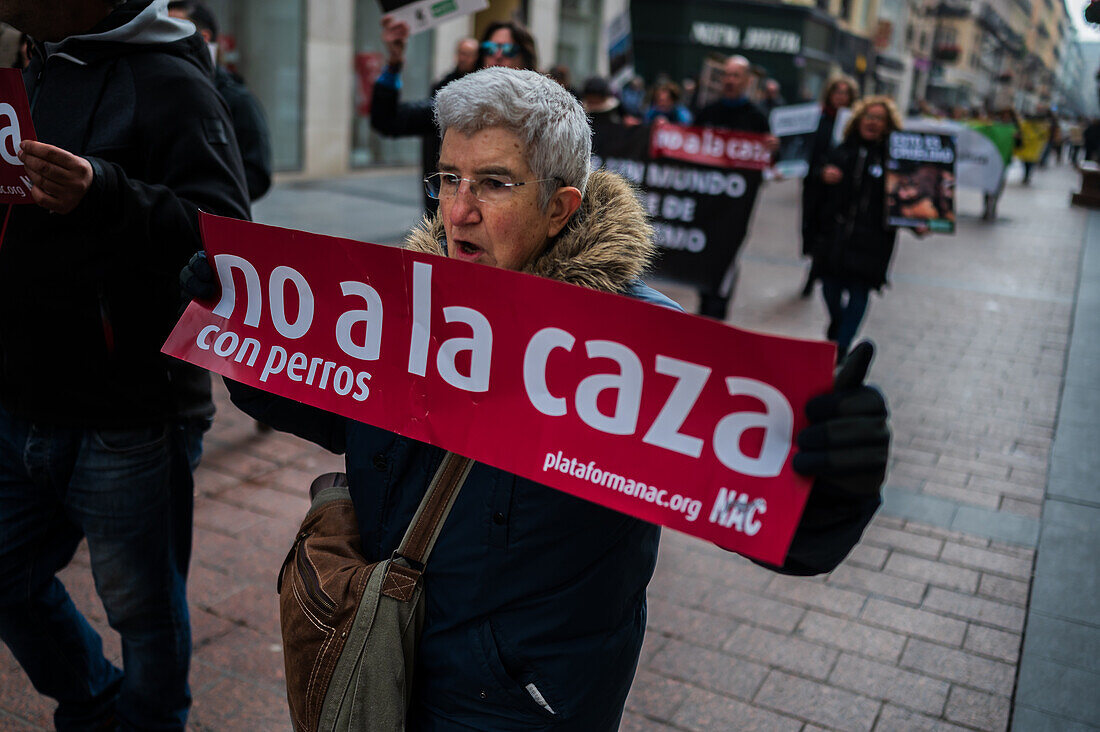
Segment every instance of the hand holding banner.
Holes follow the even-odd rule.
[[[30,192],[31,184],[25,173],[24,165],[17,156],[22,140],[36,140],[29,105],[21,72],[15,69],[0,69],[0,203],[25,204],[34,202]]]
[[[674,528],[768,562],[782,563],[807,497],[810,482],[792,471],[793,437],[807,423],[803,411],[806,400],[831,388],[834,349],[828,344],[751,333],[661,307],[532,276],[412,252],[203,215],[203,239],[223,287],[218,303],[191,304],[164,347],[165,352],[249,385],[448,449],[626,514]]]

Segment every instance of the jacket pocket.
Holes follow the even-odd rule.
[[[521,721],[538,721],[544,723],[562,719],[555,705],[556,700],[548,693],[545,682],[540,680],[537,673],[528,671],[520,672],[515,675],[509,671],[501,656],[500,650],[490,620],[485,620],[475,629],[476,637],[476,649],[483,665],[495,687],[487,692],[496,692],[494,696],[498,702],[504,703],[522,716]]]

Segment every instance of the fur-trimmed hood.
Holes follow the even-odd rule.
[[[524,272],[601,291],[621,294],[648,269],[657,249],[653,241],[653,231],[646,218],[645,211],[632,186],[618,175],[598,169],[590,175],[582,206],[543,254],[527,267]],[[406,238],[405,247],[413,251],[445,256],[445,237],[441,214],[431,219],[425,218]]]

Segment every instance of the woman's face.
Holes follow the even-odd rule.
[[[845,108],[850,106],[852,102],[852,91],[847,83],[837,83],[830,93],[828,99],[828,105],[836,109]]]
[[[665,109],[672,107],[673,105],[671,94],[665,89],[659,89],[654,96],[654,106],[658,108]]]
[[[859,133],[864,140],[870,142],[879,142],[885,137],[889,117],[888,110],[882,105],[875,104],[865,109],[859,121]]]

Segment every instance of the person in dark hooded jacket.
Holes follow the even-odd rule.
[[[829,157],[829,163],[822,169],[821,178],[826,187],[819,240],[814,248],[813,270],[821,277],[823,295],[830,317],[826,337],[837,344],[838,358],[843,358],[854,339],[866,311],[871,290],[880,290],[886,283],[898,231],[887,223],[885,178],[886,172],[886,144],[890,133],[901,128],[900,118],[891,98],[873,95],[857,103],[846,128],[843,142]]]
[[[483,463],[475,463],[457,496],[424,572],[425,619],[417,650],[408,730],[577,730],[607,732],[617,729],[639,656],[646,624],[646,588],[655,568],[660,528]],[[591,131],[580,103],[558,83],[531,71],[494,68],[478,71],[448,85],[436,96],[436,115],[443,133],[439,173],[428,180],[426,189],[440,200],[439,213],[411,232],[405,245],[413,251],[545,277],[670,308],[678,306],[639,279],[657,253],[644,207],[627,181],[605,170],[590,171]],[[348,484],[359,529],[364,562],[389,556],[395,551],[446,450],[227,380],[233,401],[251,416],[346,455]],[[836,383],[845,404],[865,403],[841,423],[851,426],[852,464],[837,472],[827,419],[799,435],[808,448],[795,456],[795,469],[817,477],[785,565],[772,569],[796,575],[831,571],[852,548],[877,507],[887,454],[886,410],[881,395],[851,371]],[[201,253],[180,276],[195,297],[215,297],[218,285]],[[303,697],[305,690],[293,687],[288,696]]]
[[[191,698],[187,682],[191,645],[185,582],[191,540],[192,469],[198,460],[203,430],[213,415],[208,374],[159,353],[182,308],[177,271],[200,246],[198,210],[241,218],[248,216],[244,177],[227,110],[214,89],[210,56],[192,25],[167,16],[167,0],[10,0],[0,3],[0,18],[34,38],[32,60],[24,75],[38,141],[23,141],[20,152],[35,204],[0,208],[5,223],[0,244],[0,636],[40,692],[58,701],[53,717],[57,729],[184,730]],[[105,659],[101,638],[77,610],[57,576],[85,537],[96,588],[110,625],[120,634],[124,670]]]

